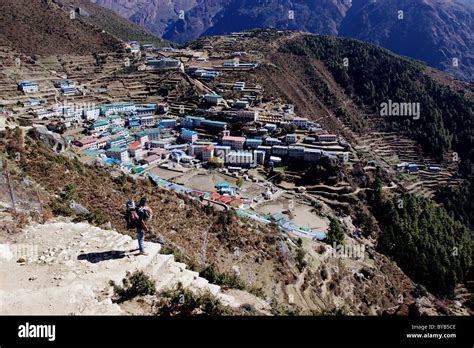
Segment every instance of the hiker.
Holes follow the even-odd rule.
[[[137,232],[137,236],[140,253],[140,255],[148,255],[145,250],[144,242],[145,236],[145,232],[148,232],[149,229],[148,224],[152,216],[152,212],[151,208],[146,205],[146,197],[142,197],[136,209],[136,211],[138,216],[137,227],[136,226]]]

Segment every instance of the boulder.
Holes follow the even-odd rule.
[[[45,126],[39,125],[35,125],[34,127],[36,134],[37,138],[50,148],[55,152],[59,154],[64,152],[67,148],[67,144],[63,138],[59,134],[49,131]]]
[[[70,208],[73,212],[74,214],[79,215],[86,215],[90,213],[90,212],[87,208],[80,204],[73,201],[70,204]]]

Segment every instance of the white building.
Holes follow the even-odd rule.
[[[109,159],[110,158],[124,162],[129,162],[129,156],[128,152],[126,148],[117,147],[113,147],[107,150],[106,151],[106,155]]]
[[[52,118],[57,117],[59,116],[59,112],[56,110],[49,110],[41,109],[33,112],[34,116],[39,119],[48,119]]]
[[[134,112],[136,111],[136,105],[133,103],[115,103],[113,104],[108,104],[101,106],[101,111],[104,116],[108,116],[121,113]]]
[[[99,118],[100,114],[100,109],[95,107],[93,108],[88,108],[83,110],[83,116],[85,120],[96,120]]]
[[[155,117],[152,115],[143,115],[145,116],[140,116],[140,122],[142,126],[151,127],[149,126],[154,126],[156,122],[155,121]]]
[[[297,138],[298,139],[296,134],[288,134],[285,136],[285,140],[287,144],[293,144],[297,142]]]
[[[278,145],[282,143],[281,142],[280,140],[275,138],[267,137],[265,140],[265,145],[270,146]]]
[[[295,125],[297,128],[302,129],[307,129],[309,124],[309,120],[306,118],[295,118],[291,120],[291,123]]]
[[[316,137],[318,138],[318,142],[333,142],[337,141],[337,135],[331,134],[320,134]]]
[[[245,109],[249,108],[250,104],[247,100],[238,100],[234,102],[233,106],[234,108]]]
[[[259,116],[259,112],[255,110],[239,110],[237,111],[233,111],[233,112],[235,115],[236,120],[240,121],[241,122],[256,122]]]
[[[23,81],[19,83],[18,82],[18,86],[21,91],[25,93],[34,93],[38,92],[39,88],[39,86],[37,83],[28,81]]]

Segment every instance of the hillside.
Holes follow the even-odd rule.
[[[99,240],[112,238],[114,248],[129,248],[134,231],[126,228],[123,213],[126,200],[146,196],[155,212],[147,238],[154,251],[169,254],[208,281],[229,290],[247,291],[265,301],[273,314],[467,314],[471,306],[469,282],[472,277],[472,232],[469,228],[469,189],[458,190],[472,175],[473,87],[415,61],[370,44],[351,39],[312,35],[296,31],[257,30],[231,37],[213,37],[196,40],[184,49],[155,55],[178,59],[188,68],[220,69],[214,78],[199,78],[189,70],[140,70],[146,59],[136,58],[130,67],[123,67],[123,52],[92,54],[82,46],[58,48],[58,53],[16,66],[7,46],[0,53],[0,82],[3,98],[0,128],[20,126],[0,132],[0,162],[7,163],[14,194],[3,173],[0,179],[1,239],[21,243],[21,231],[81,229],[83,243],[110,253],[107,244],[101,249]],[[168,115],[154,113],[152,128],[160,118],[174,116],[181,122],[183,113],[220,117],[202,103],[202,94],[211,91],[222,93],[228,101],[251,93],[255,100],[250,108],[268,117],[280,112],[282,105],[293,104],[294,112],[288,119],[299,116],[321,124],[323,130],[344,137],[333,144],[311,143],[311,147],[342,148],[347,160],[327,152],[317,162],[295,163],[290,161],[276,170],[263,165],[245,175],[221,175],[216,169],[190,167],[188,171],[176,171],[172,160],[164,159],[165,166],[149,166],[141,175],[117,165],[105,165],[105,160],[74,146],[42,127],[51,121],[36,118],[27,104],[31,97],[42,99],[45,108],[62,102],[100,105],[113,102],[158,103],[170,106]],[[273,197],[255,205],[250,194],[243,211],[215,201],[182,193],[160,186],[147,175],[154,170],[172,176],[178,185],[194,185],[194,190],[215,190],[214,180],[242,181],[256,198],[262,188],[275,188]],[[257,222],[241,212],[279,213],[291,219],[312,223],[332,237],[326,241],[286,231],[274,221]],[[386,117],[380,114],[381,105],[387,101],[420,103],[420,118]],[[65,20],[66,32],[80,26],[86,39],[93,15],[72,21],[62,17],[66,9],[50,2],[35,2],[41,12],[51,9]],[[61,95],[53,83],[63,76],[73,80],[88,92],[70,96]],[[332,242],[366,248],[359,258],[336,255]],[[229,69],[223,64],[238,53],[242,62],[257,62],[252,69]],[[28,79],[40,83],[36,94],[22,94],[15,83]],[[68,140],[84,139],[83,128],[92,127],[83,123],[68,128]],[[396,163],[417,163],[421,169],[415,176],[396,170]],[[52,34],[45,40],[64,40],[46,24],[36,29]],[[294,128],[301,147],[312,131]],[[232,135],[246,134],[243,125],[236,121],[231,127]],[[237,81],[245,81],[248,91],[239,92],[230,87]],[[99,238],[84,232],[89,223],[98,227]],[[39,49],[20,41],[16,49],[28,52]],[[463,255],[454,261],[448,257],[453,245]],[[120,41],[96,27],[93,32],[106,36],[108,43]],[[395,211],[398,198],[410,204]],[[57,154],[49,148],[55,141],[61,144]],[[49,249],[53,237],[46,234],[44,242]],[[153,255],[147,267],[164,258]],[[258,119],[254,124],[259,128],[267,121]],[[424,258],[416,267],[411,267],[420,255]],[[283,126],[274,135],[283,138]],[[217,139],[211,134],[203,133],[205,139]],[[8,296],[11,305],[14,301],[14,290]],[[177,143],[178,129],[170,137]],[[138,130],[124,129],[135,137]],[[277,170],[280,181],[271,179]],[[456,209],[456,201],[462,202],[462,209]]]
[[[124,41],[138,41],[145,44],[152,44],[156,47],[169,46],[170,43],[153,34],[142,27],[118,15],[114,12],[105,8],[95,5],[88,0],[63,0],[63,3],[73,7],[74,8],[81,8],[87,11],[89,16],[81,18],[86,22],[100,28],[120,39]]]
[[[19,52],[30,55],[37,54],[41,55],[64,54],[83,54],[95,52],[109,52],[118,50],[122,47],[122,43],[111,35],[89,25],[82,21],[78,16],[72,20],[68,13],[52,2],[43,0],[20,1],[12,0],[5,0],[0,3],[0,42]]]
[[[458,77],[474,81],[474,42],[473,38],[474,26],[473,18],[474,8],[474,2],[454,0],[436,0],[428,1],[399,0],[395,1],[379,1],[375,4],[368,4],[364,1],[353,1],[354,6],[349,10],[339,29],[339,35],[370,42],[389,49],[397,53],[421,60],[432,66]],[[396,19],[399,11],[403,11],[403,19]],[[452,60],[457,59],[458,67]]]
[[[124,1],[120,0],[93,0],[93,2],[110,9],[161,36],[172,41],[183,43],[203,35],[216,35],[249,29],[271,27],[304,31],[321,34],[346,36],[378,44],[400,54],[424,61],[436,68],[444,70],[457,77],[469,80],[474,80],[473,41],[472,37],[473,27],[473,2],[459,0],[381,0],[377,1],[367,0],[342,1],[336,0],[315,1],[301,0],[292,1],[284,0],[269,1],[259,0],[248,1],[238,0],[195,1],[191,0],[175,2],[161,1],[148,2],[143,0]],[[184,19],[179,18],[180,11],[184,11]],[[453,65],[453,58],[457,58],[458,65]],[[401,19],[399,11],[403,11]]]
[[[377,314],[407,311],[409,306],[425,313],[436,314],[439,306],[444,306],[431,295],[419,292],[418,287],[391,261],[368,246],[369,257],[362,259],[346,259],[334,258],[325,243],[305,241],[300,248],[293,238],[285,238],[270,226],[265,226],[239,218],[229,212],[220,212],[197,201],[152,186],[149,181],[137,180],[115,173],[109,174],[105,169],[95,166],[82,165],[67,149],[62,155],[54,154],[38,141],[33,130],[26,134],[23,142],[20,130],[3,132],[0,150],[8,156],[1,159],[10,163],[15,179],[17,189],[24,188],[18,205],[23,207],[20,215],[23,222],[30,220],[43,222],[53,215],[69,216],[76,221],[87,220],[91,223],[134,235],[133,231],[126,231],[122,214],[124,202],[131,197],[146,195],[155,211],[152,235],[146,238],[151,241],[158,240],[174,252],[176,259],[189,265],[192,270],[203,270],[203,265],[215,265],[218,271],[233,274],[238,266],[239,276],[226,286],[230,288],[245,289],[264,298],[271,306],[274,314],[302,313],[330,313]],[[11,232],[1,238],[19,241],[17,232],[22,226],[14,226],[6,220],[3,229]],[[303,272],[298,271],[297,252],[302,246],[306,252],[307,265]],[[18,151],[21,155],[18,163],[11,160]],[[83,245],[93,246],[97,242],[82,240]],[[398,303],[400,294],[405,298],[405,304]],[[83,206],[72,209],[71,202]],[[355,273],[364,274],[363,278],[355,277]],[[104,252],[109,250],[105,244],[104,249],[98,248]],[[179,208],[183,201],[186,209]],[[87,214],[78,212],[87,209]]]

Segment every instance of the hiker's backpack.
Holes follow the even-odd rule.
[[[141,217],[144,222],[148,222],[150,221],[152,217],[152,213],[150,208],[146,206],[142,207],[140,207],[138,208],[139,212],[139,216]]]
[[[128,229],[132,229],[136,228],[139,220],[139,217],[136,210],[136,206],[134,201],[133,200],[129,200],[126,205],[126,217],[127,227]]]

